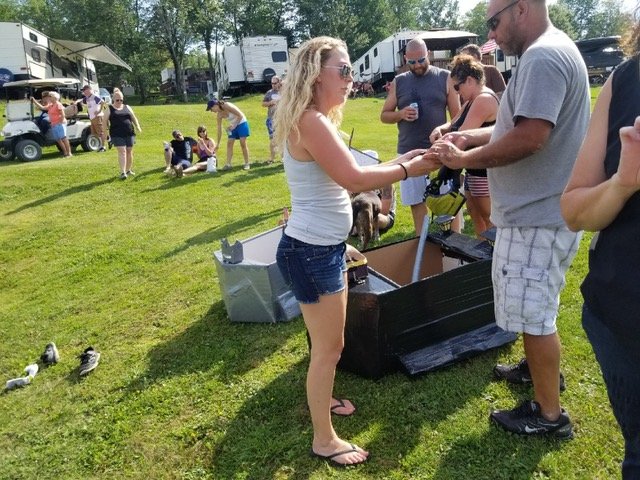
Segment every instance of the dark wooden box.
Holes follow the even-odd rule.
[[[379,378],[388,373],[402,369],[412,375],[424,373],[515,340],[516,334],[505,332],[495,325],[493,295],[491,276],[491,244],[448,231],[429,235],[426,242],[418,282],[410,281],[420,240],[416,238],[365,251],[369,272],[365,281],[349,289],[345,335],[345,346],[338,367],[369,378]]]

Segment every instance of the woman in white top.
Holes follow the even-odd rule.
[[[332,393],[336,366],[343,348],[347,298],[345,257],[362,258],[362,254],[345,244],[352,222],[352,213],[348,191],[367,191],[413,176],[423,175],[441,165],[422,157],[423,150],[413,150],[389,162],[374,166],[360,167],[341,138],[338,129],[342,115],[342,108],[349,95],[353,81],[351,64],[344,41],[328,37],[319,37],[307,41],[300,47],[281,93],[281,98],[275,114],[275,142],[283,150],[283,162],[291,195],[292,212],[277,251],[277,264],[299,303],[310,338],[311,348],[307,384],[307,398],[313,425],[312,453],[336,466],[361,464],[367,460],[368,452],[338,437],[331,423]]]
[[[227,170],[231,168],[235,140],[239,140],[241,146],[244,159],[244,169],[248,171],[250,167],[249,158],[249,153],[246,140],[250,133],[249,125],[246,117],[239,108],[230,102],[216,99],[211,99],[207,105],[207,110],[217,114],[217,129],[216,152],[219,147],[222,134],[222,123],[224,119],[229,123],[226,128],[227,134],[227,148],[226,163],[222,170]]]

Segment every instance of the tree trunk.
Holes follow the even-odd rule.
[[[217,84],[216,83],[214,63],[213,57],[211,51],[212,44],[211,43],[211,39],[210,35],[205,35],[204,42],[207,54],[209,70],[209,74],[213,85]]]

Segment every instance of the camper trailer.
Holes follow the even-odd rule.
[[[57,78],[70,78],[78,80],[82,84],[90,84],[95,91],[99,90],[94,61],[114,64],[132,70],[129,66],[105,45],[67,40],[51,39],[46,35],[22,23],[10,22],[0,22],[0,86],[6,82],[22,80]]]
[[[370,82],[375,90],[380,90],[385,83],[393,79],[397,73],[401,73],[405,69],[404,52],[406,44],[412,39],[418,37],[423,39],[429,50],[429,59],[431,64],[445,69],[458,49],[465,45],[476,41],[477,35],[469,32],[454,30],[433,29],[426,31],[402,31],[394,34],[377,43],[358,59],[354,63],[354,81],[361,82]]]
[[[398,69],[404,64],[403,53],[406,43],[415,37],[428,32],[420,31],[405,30],[394,34],[377,43],[353,63],[354,71],[354,82],[369,82],[374,86],[384,85],[387,80],[393,79]]]
[[[216,66],[217,89],[221,94],[232,95],[268,88],[272,77],[276,75],[281,76],[285,74],[289,64],[289,59],[286,36],[261,36],[259,37],[246,37],[242,39],[239,45],[226,46],[219,54]]]

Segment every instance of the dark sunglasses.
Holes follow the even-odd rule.
[[[509,4],[502,9],[497,12],[491,17],[487,20],[486,19],[486,24],[489,30],[490,31],[494,31],[498,26],[500,21],[498,17],[503,12],[511,7],[515,5],[519,2],[519,0],[515,0],[515,1]]]
[[[334,66],[326,65],[321,68],[329,68],[338,69],[340,77],[344,79],[351,79],[353,76],[354,71],[352,67],[349,65],[344,64],[346,65],[338,66]]]
[[[416,60],[407,60],[407,64],[412,65],[418,64],[422,64],[426,61],[426,57],[422,57]]]
[[[114,102],[115,103],[123,102],[123,99],[115,99],[113,100]]]
[[[466,78],[465,80],[461,81],[458,83],[453,85],[454,90],[457,92],[459,92],[460,86],[466,82]]]

